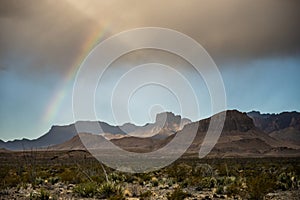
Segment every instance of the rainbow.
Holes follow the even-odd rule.
[[[42,118],[43,123],[51,123],[52,126],[53,121],[56,117],[61,108],[63,101],[66,97],[72,85],[78,70],[85,58],[89,53],[104,37],[107,32],[108,28],[108,26],[98,26],[100,27],[95,28],[95,30],[91,32],[85,40],[85,41],[80,47],[78,55],[63,79],[63,86],[58,88],[57,89],[54,94],[55,94],[47,106]]]

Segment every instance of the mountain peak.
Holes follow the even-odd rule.
[[[238,131],[245,132],[251,129],[255,128],[255,126],[252,119],[245,113],[235,110],[228,110],[226,113],[226,119],[224,124],[224,128],[223,130],[227,131],[231,131],[235,130]]]
[[[161,112],[163,113],[159,113],[156,115],[156,119],[155,123],[160,123],[164,122],[169,123],[178,123],[176,124],[180,123],[181,119],[181,116],[179,115],[175,115],[174,113],[170,112]]]
[[[228,110],[214,115],[217,116],[224,112],[226,112],[226,116],[223,128],[223,131],[232,131],[247,132],[247,131],[252,129],[256,127],[255,126],[252,119],[249,117],[248,117],[246,113],[241,112],[237,110]],[[210,123],[210,119],[212,118],[208,118],[199,121],[198,120],[199,124],[198,130],[201,132],[206,132],[208,129]]]

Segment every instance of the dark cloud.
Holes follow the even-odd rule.
[[[221,59],[229,59],[259,58],[267,56],[273,56],[292,55],[299,54],[300,46],[300,24],[298,19],[300,19],[300,2],[293,0],[282,1],[278,0],[265,0],[261,1],[255,0],[242,1],[236,0],[228,0],[224,1],[191,1],[179,4],[177,0],[173,5],[159,5],[159,14],[152,14],[156,11],[150,9],[144,14],[147,25],[153,25],[166,26],[183,32],[191,36],[199,42],[215,57]]]
[[[161,1],[140,1],[136,0],[120,1],[113,0],[109,1],[40,1],[36,0],[22,1],[6,1],[2,0],[0,8],[0,65],[6,65],[11,62],[15,62],[12,66],[17,67],[19,72],[31,71],[29,73],[40,72],[44,73],[51,72],[63,72],[70,68],[80,52],[83,44],[96,26],[109,25],[111,34],[131,28],[146,26],[157,26],[175,29],[189,35],[203,45],[217,62],[229,59],[230,60],[256,59],[277,56],[299,56],[300,44],[300,26],[299,22],[300,16],[300,1],[294,0],[248,0],[200,1],[196,0],[186,1],[173,0]]]
[[[34,2],[27,1],[27,3],[26,4],[30,6],[23,6],[25,2],[20,1],[16,0],[11,0],[9,1],[5,0],[1,0],[0,3],[1,4],[0,9],[0,18],[14,18],[23,17],[29,15],[30,12],[29,9],[32,5]]]
[[[21,1],[17,7],[13,1],[11,6],[5,5],[7,15],[1,15],[0,24],[1,28],[0,39],[1,50],[0,48],[1,65],[5,64],[9,66],[20,73],[27,72],[30,74],[42,73],[46,74],[50,72],[63,72],[69,68],[73,63],[81,49],[81,45],[88,35],[92,28],[93,23],[79,12],[67,3],[51,1]],[[20,15],[18,10],[27,14]]]

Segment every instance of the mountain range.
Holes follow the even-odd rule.
[[[285,112],[278,114],[260,114],[262,113],[256,111],[248,112],[248,116],[252,118],[255,125],[257,127],[276,139],[288,141],[297,145],[300,145],[300,113],[296,112]]]
[[[261,114],[260,112],[254,111],[247,113],[240,112],[235,109],[226,111],[226,118],[221,135],[217,143],[209,155],[209,156],[228,157],[245,157],[280,156],[300,156],[300,113],[296,112],[285,112],[278,114]],[[84,129],[78,133],[85,136],[98,137],[104,137],[125,150],[136,152],[150,152],[159,149],[167,144],[178,134],[189,134],[192,129],[197,128],[197,134],[188,150],[186,152],[187,155],[197,154],[200,148],[209,126],[210,118],[194,122],[169,112],[157,114],[155,123],[150,123],[143,126],[137,126],[131,123],[127,123],[121,126],[112,126],[104,122],[93,122],[85,121],[77,122],[83,127],[90,127],[91,123],[99,123],[103,131],[96,130]],[[0,141],[0,148],[11,150],[41,149],[56,150],[80,150],[85,149],[76,130],[75,124],[64,126],[54,126],[44,135],[34,140],[27,139],[10,141],[6,142]]]
[[[48,132],[40,137],[36,139],[31,140],[27,139],[16,140],[4,142],[5,141],[0,140],[0,148],[4,148],[10,150],[26,150],[30,149],[47,148],[59,144],[63,143],[71,139],[78,134],[76,127],[80,127],[80,132],[84,132],[101,135],[110,140],[113,139],[132,136],[139,137],[149,137],[164,138],[171,135],[180,130],[187,124],[191,122],[190,120],[174,114],[170,112],[166,112],[157,114],[155,123],[148,123],[143,126],[137,126],[130,123],[126,123],[121,126],[112,126],[107,123],[99,121],[79,121],[75,123],[69,125],[61,126],[52,126]],[[94,125],[100,125],[101,130],[92,127],[100,127]]]

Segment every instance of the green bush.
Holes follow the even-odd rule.
[[[40,185],[44,183],[44,181],[41,177],[37,177],[35,180],[35,182],[34,182],[36,185]]]
[[[101,184],[98,190],[99,194],[101,198],[119,199],[123,199],[123,191],[121,187],[112,182],[108,182]]]
[[[65,182],[73,182],[74,178],[74,171],[73,173],[70,169],[66,168],[60,175],[61,180]]]
[[[280,174],[277,179],[277,185],[278,189],[285,190],[294,189],[298,189],[298,183],[297,178],[294,173],[290,172],[288,173],[284,172]]]
[[[93,197],[97,194],[98,190],[98,185],[94,182],[88,182],[86,183],[82,183],[75,186],[73,190],[75,193],[81,197]]]
[[[69,183],[77,184],[87,180],[85,177],[85,179],[81,176],[80,176],[81,174],[80,173],[76,173],[73,169],[65,168],[63,172],[59,175],[61,181]]]
[[[126,176],[124,175],[123,175],[113,172],[114,173],[110,173],[108,177],[108,181],[109,180],[112,182],[118,183],[120,182],[124,182],[126,180]]]
[[[217,185],[217,181],[214,177],[210,178],[211,177],[204,177],[206,178],[202,178],[199,183],[199,187],[202,188],[212,188],[216,186]]]
[[[48,180],[50,184],[54,185],[54,184],[59,182],[59,177],[55,176],[56,177],[50,177]]]

